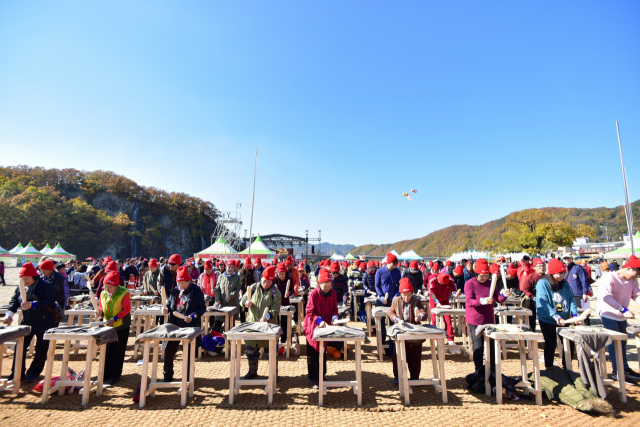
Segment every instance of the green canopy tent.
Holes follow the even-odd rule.
[[[10,253],[14,254],[23,249],[24,248],[20,241],[19,244],[15,247],[9,251]]]
[[[613,251],[604,254],[604,259],[628,259],[632,255],[631,250],[631,242],[629,242],[621,247]],[[633,241],[635,250],[635,255],[640,257],[640,231],[639,231],[632,237]]]
[[[359,259],[355,257],[349,252],[345,258],[347,260],[356,260]]]
[[[67,260],[75,258],[75,255],[69,253],[64,250],[61,246],[59,242],[58,243],[53,249],[51,249],[47,254],[47,256],[51,257],[52,259],[59,260]]]
[[[0,247],[0,261],[4,262],[5,266],[8,267],[15,267],[17,264],[17,258],[11,252],[4,249],[4,248]]]
[[[23,264],[22,260],[24,259],[24,263],[30,262],[36,265],[39,263],[40,259],[43,255],[42,253],[33,246],[31,242],[25,247],[14,254],[18,258],[20,263]]]
[[[222,259],[229,255],[233,254],[237,254],[237,251],[230,246],[226,240],[221,236],[214,244],[207,248],[193,255],[196,258],[200,258],[204,259],[215,258]]]
[[[45,255],[47,255],[52,249],[48,243],[40,252],[41,252]]]
[[[250,252],[252,264],[256,258],[260,258],[262,260],[270,260],[267,262],[272,262],[277,254],[268,248],[262,241],[259,234],[250,247],[238,253],[236,258],[244,259]]]

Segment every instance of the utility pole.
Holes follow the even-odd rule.
[[[308,258],[308,230],[305,230],[306,237],[305,238],[305,258]]]
[[[321,244],[321,230],[317,230],[319,231],[319,243],[318,254],[322,255]]]
[[[601,228],[605,228],[606,234],[606,239],[607,243],[609,242],[608,227],[606,226],[600,226]]]

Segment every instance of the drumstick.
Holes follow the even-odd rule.
[[[564,321],[565,324],[570,323],[580,322],[584,320],[590,315],[591,311],[591,309],[586,309],[580,316],[571,318]]]
[[[23,303],[28,301],[27,300],[25,285],[23,279],[20,279],[19,282],[20,293],[22,300]]]
[[[247,290],[247,302],[250,302],[252,297],[252,285],[249,285],[249,286]]]
[[[505,276],[504,271],[501,267],[500,271],[503,284],[503,288],[506,292],[507,288],[506,275]]]
[[[176,311],[173,311],[173,315],[178,318],[183,320],[186,319],[186,318],[187,317],[182,314]]]
[[[419,319],[419,313],[420,315],[419,309],[420,308],[416,307],[414,309],[414,317],[416,321]]]
[[[497,274],[494,273],[492,277],[492,280],[490,289],[489,298],[493,298],[497,281]]]
[[[229,297],[229,286],[227,281],[225,284],[225,287],[226,297]]]
[[[97,301],[93,292],[93,291],[90,290],[89,294],[94,310],[99,311],[99,305]]]
[[[287,280],[287,284],[285,290],[285,296],[284,294],[283,298],[287,298],[288,296],[290,283],[292,282],[288,281]]]
[[[266,320],[266,315],[267,315],[269,310],[268,307],[265,307],[263,314],[262,319]]]
[[[166,294],[166,290],[163,285],[163,287],[161,288],[162,308],[166,307],[167,298]]]

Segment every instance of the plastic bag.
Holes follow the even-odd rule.
[[[42,380],[39,382],[33,387],[33,391],[37,392],[38,393],[42,393],[44,388],[44,381],[46,380]],[[51,390],[60,379],[59,375],[51,378],[49,390]],[[67,380],[72,380],[71,376],[67,372]],[[70,386],[66,388],[67,393],[69,393],[69,389],[73,388]]]

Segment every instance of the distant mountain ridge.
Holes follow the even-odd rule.
[[[413,249],[419,256],[448,256],[454,253],[474,249],[487,249],[487,242],[491,242],[499,248],[504,225],[508,218],[523,210],[512,213],[504,217],[477,226],[465,225],[455,225],[434,231],[424,237],[383,244],[367,244],[356,247],[351,250],[352,255],[362,255],[383,256],[389,251],[393,249],[400,253]],[[595,241],[603,241],[606,226],[611,240],[619,240],[623,234],[628,234],[623,205],[613,208],[602,207],[590,209],[572,208],[541,208],[540,210],[549,213],[553,219],[565,221],[574,226],[584,224],[593,227],[599,234]],[[640,200],[632,203],[632,209],[635,218],[640,218]]]

